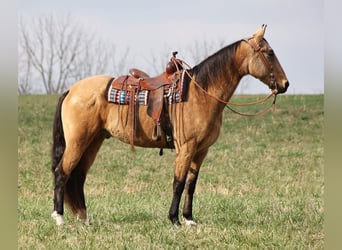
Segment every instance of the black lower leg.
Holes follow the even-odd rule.
[[[184,202],[183,211],[183,217],[188,220],[193,220],[192,207],[193,201],[193,197],[197,180],[197,175],[188,183],[187,184],[186,189],[186,193]]]
[[[171,205],[169,212],[169,218],[174,225],[180,225],[180,223],[178,217],[179,211],[179,207],[181,196],[183,192],[185,184],[185,180],[180,180],[182,181],[177,180],[175,176],[174,178],[173,187],[173,197]]]
[[[81,172],[77,166],[73,171],[68,179],[67,183],[65,185],[65,201],[68,203],[69,207],[73,213],[76,213],[80,215],[79,212],[85,210],[86,210],[84,192],[84,183],[86,178],[86,174],[82,171]]]

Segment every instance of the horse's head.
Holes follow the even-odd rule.
[[[244,46],[247,51],[245,54],[246,55],[245,66],[247,70],[247,73],[260,80],[270,87],[276,94],[286,92],[289,85],[289,83],[284,71],[277,58],[273,50],[268,43],[264,38],[264,34],[266,29],[266,25],[262,25],[262,27],[258,29],[258,31],[249,38],[243,40],[247,46]]]

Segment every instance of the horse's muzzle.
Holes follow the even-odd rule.
[[[281,86],[278,85],[277,88],[277,94],[285,93],[287,90],[289,86],[289,82],[287,81]]]

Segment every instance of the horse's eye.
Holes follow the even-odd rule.
[[[268,53],[269,56],[274,56],[274,51],[273,50],[269,50]]]

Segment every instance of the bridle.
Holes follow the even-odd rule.
[[[254,37],[243,39],[243,41],[247,42],[254,50],[260,57],[265,67],[270,73],[270,89],[273,84],[274,87],[271,93],[262,99],[258,101],[240,104],[227,101],[221,99],[207,92],[194,78],[188,71],[187,69],[183,69],[188,76],[199,89],[207,95],[213,98],[219,102],[226,105],[226,107],[234,113],[245,116],[256,116],[264,114],[273,106],[275,109],[276,98],[278,91],[272,65],[269,62],[263,53],[262,54],[261,48],[255,41]],[[234,106],[249,106],[263,103],[273,96],[274,98],[272,104],[263,110],[259,112],[254,114],[246,113],[242,113],[231,108],[229,105]],[[190,70],[191,66],[182,60],[174,58],[181,64],[187,66]],[[178,71],[178,66],[177,69]]]
[[[270,76],[270,85],[269,83],[270,88],[273,84],[274,89],[273,87],[272,92],[275,92],[276,95],[278,91],[277,88],[277,86],[275,78],[273,71],[273,67],[269,62],[261,50],[261,47],[256,42],[254,38],[255,37],[250,37],[246,39],[243,39],[243,41],[247,42],[254,50],[259,56],[265,67],[268,71]]]

